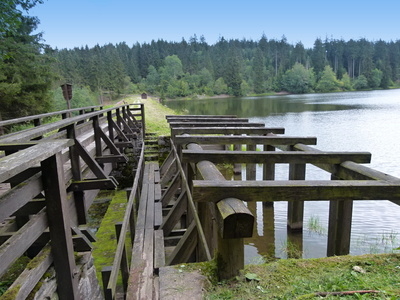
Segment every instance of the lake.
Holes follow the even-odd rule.
[[[169,107],[190,114],[231,114],[250,119],[251,122],[263,122],[269,127],[284,127],[286,136],[317,136],[316,149],[330,151],[366,151],[372,153],[371,163],[366,166],[400,178],[400,90],[385,90],[383,91],[353,92],[340,93],[252,97],[170,101],[165,103]],[[258,216],[253,238],[246,240],[245,253],[246,263],[258,263],[265,254],[283,258],[293,255],[288,249],[295,247],[299,250],[302,257],[306,258],[326,256],[328,217],[328,201],[305,203],[303,234],[291,234],[287,232],[286,224],[287,202],[276,202],[273,207],[267,207],[260,203],[247,204],[251,211]],[[388,201],[354,201],[350,254],[357,254],[391,252],[395,248],[400,246],[400,232],[399,225],[400,207]],[[330,179],[329,174],[307,164],[306,179]],[[287,179],[287,165],[277,165],[276,179]],[[261,181],[261,166],[257,167],[257,179]],[[245,177],[245,167],[241,176]]]

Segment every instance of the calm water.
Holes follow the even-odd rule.
[[[331,151],[367,151],[372,153],[372,161],[367,166],[400,178],[400,90],[381,91],[279,96],[212,99],[168,102],[166,106],[183,111],[189,114],[231,114],[248,118],[253,122],[262,122],[271,127],[284,127],[288,136],[317,136],[317,149]],[[328,202],[306,202],[305,206],[303,235],[287,235],[286,223],[287,203],[278,201],[273,208],[267,208],[260,203],[249,204],[249,209],[258,215],[253,238],[246,240],[246,262],[257,263],[262,255],[273,255],[286,258],[288,245],[295,245],[303,251],[303,257],[322,257],[326,255],[328,219]],[[354,201],[351,243],[351,254],[391,252],[393,248],[400,246],[400,207],[388,201]],[[306,179],[329,179],[329,174],[307,164]],[[287,165],[277,165],[276,179],[287,179]],[[317,232],[307,227],[311,220],[316,220],[320,228]],[[261,168],[258,166],[257,179],[261,179]]]

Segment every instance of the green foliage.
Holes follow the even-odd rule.
[[[301,63],[296,63],[293,68],[287,71],[286,72],[282,79],[282,85],[283,89],[291,93],[299,94],[306,93],[311,91],[314,83],[314,76],[312,70],[307,70]]]
[[[381,70],[375,68],[375,69],[372,70],[370,75],[368,79],[368,84],[370,88],[376,88],[380,86],[382,81],[383,73]]]
[[[362,90],[368,88],[368,82],[367,78],[363,75],[359,75],[354,81],[353,86],[356,90]]]
[[[96,92],[92,92],[90,88],[86,87],[73,86],[73,96],[71,102],[71,108],[75,108],[92,106],[99,105],[98,100],[99,96]],[[62,91],[60,87],[52,91],[53,107],[53,111],[63,110],[67,109],[67,105],[66,101],[63,97]]]
[[[314,88],[314,81],[319,83],[316,88],[320,91],[353,90],[351,82],[361,75],[367,76],[367,85],[363,88],[387,88],[400,79],[400,60],[399,41],[389,43],[381,41],[369,42],[364,39],[347,41],[341,40],[316,40],[312,49],[305,49],[301,42],[291,46],[283,36],[280,40],[270,39],[263,36],[258,41],[233,39],[227,40],[222,37],[216,44],[209,45],[202,39],[191,37],[189,41],[183,40],[179,43],[160,40],[142,44],[138,43],[130,47],[123,43],[112,45],[56,50],[51,53],[57,61],[56,69],[62,79],[71,83],[90,87],[92,91],[105,90],[116,95],[122,92],[138,91],[173,98],[204,94],[211,95],[228,93],[232,95],[260,94],[288,89],[295,93],[311,92]],[[287,73],[297,63],[313,74],[310,79],[307,73],[305,77],[290,78]],[[337,82],[331,72],[336,73]],[[325,69],[330,65],[331,71]]]
[[[49,91],[54,78],[50,68],[51,61],[48,56],[41,53],[42,49],[40,42],[40,35],[34,35],[30,34],[36,29],[38,22],[37,18],[27,17],[20,17],[20,24],[14,33],[8,32],[0,37],[0,98],[1,115],[3,119],[41,113],[48,111],[50,107],[50,102]]]
[[[339,91],[340,83],[337,79],[335,74],[330,66],[325,66],[325,67],[318,82],[317,82],[315,90],[319,92],[332,92]]]

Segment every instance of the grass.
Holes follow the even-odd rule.
[[[134,95],[136,96],[127,96],[124,100],[129,103],[144,103],[145,108],[145,112],[146,132],[154,133],[157,135],[170,136],[170,129],[168,123],[166,119],[166,115],[176,115],[177,112],[163,105],[154,99],[150,97],[146,99],[141,99],[140,96]]]
[[[246,265],[242,275],[231,280],[215,284],[206,292],[205,299],[211,300],[216,299],[320,299],[321,297],[314,294],[318,292],[336,292],[366,290],[376,290],[380,293],[360,295],[343,296],[339,299],[400,299],[400,254],[381,254],[379,255],[345,256],[315,259],[287,259],[261,265]],[[337,299],[337,296],[328,296],[324,299]],[[361,268],[365,273],[357,272],[356,266]]]

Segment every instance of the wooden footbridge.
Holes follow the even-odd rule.
[[[102,271],[104,299],[170,299],[166,292],[169,284],[166,270],[169,265],[216,259],[219,278],[224,279],[237,275],[244,265],[244,238],[252,236],[255,217],[247,207],[246,202],[261,201],[268,203],[276,201],[288,201],[287,225],[290,230],[302,230],[304,201],[330,200],[327,256],[349,254],[353,200],[388,200],[400,204],[400,179],[371,169],[360,164],[369,163],[372,154],[365,152],[337,152],[321,151],[312,147],[317,141],[315,137],[292,137],[284,135],[284,128],[269,128],[265,125],[234,116],[167,116],[171,129],[171,152],[162,163],[145,160],[145,125],[143,105],[126,105],[108,109],[94,108],[78,110],[79,115],[67,116],[71,111],[61,112],[62,120],[42,126],[38,120],[48,116],[34,117],[23,121],[34,121],[36,127],[21,132],[4,135],[0,139],[0,146],[5,155],[0,161],[0,182],[8,184],[8,189],[0,198],[0,221],[12,220],[5,231],[0,231],[0,276],[4,273],[16,259],[30,250],[39,262],[20,276],[10,289],[16,289],[20,299],[25,299],[52,263],[56,269],[59,299],[81,299],[73,252],[90,251],[94,237],[85,227],[87,210],[99,189],[115,188],[118,182],[109,174],[116,165],[126,161],[128,152],[135,153],[135,178],[127,194],[127,207],[123,221],[116,225],[117,245],[113,264]],[[219,172],[218,164],[245,165],[247,178],[243,180],[228,180]],[[306,180],[306,164],[312,164],[331,174],[331,180]],[[288,180],[275,181],[275,165],[279,163],[289,164]],[[263,179],[255,181],[255,164],[263,164]]]

